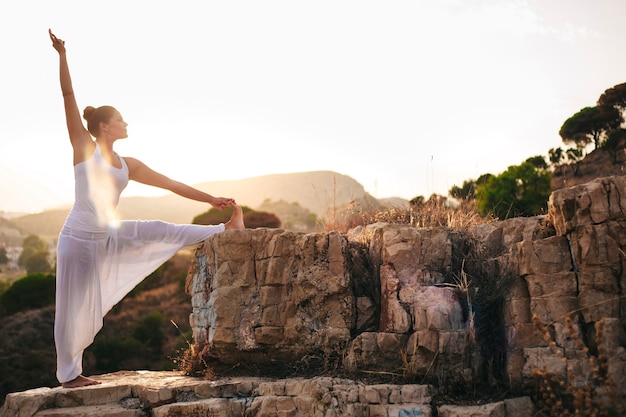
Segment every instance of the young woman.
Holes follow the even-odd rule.
[[[137,159],[119,156],[113,149],[115,141],[127,137],[127,124],[115,108],[108,106],[85,108],[83,116],[87,122],[87,129],[83,125],[74,94],[66,56],[65,42],[49,31],[51,41],[60,58],[60,81],[64,102],[67,127],[72,148],[75,182],[75,201],[60,234],[57,249],[55,343],[57,352],[57,377],[62,386],[68,388],[99,384],[98,381],[82,376],[82,359],[84,350],[92,343],[97,332],[101,329],[104,315],[141,281],[182,247],[202,242],[210,236],[228,229],[244,229],[242,209],[231,198],[215,197],[167,177],[151,169]],[[217,208],[233,207],[233,215],[227,223],[213,226],[191,225],[177,225],[160,221],[117,221],[114,215],[120,194],[130,179],[168,190],[187,198],[208,203]]]

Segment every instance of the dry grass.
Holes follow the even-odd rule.
[[[421,228],[442,227],[458,230],[463,230],[473,226],[490,222],[494,220],[492,216],[484,217],[476,209],[474,202],[464,202],[456,206],[451,205],[447,199],[441,196],[433,195],[428,201],[416,204],[411,204],[407,207],[388,207],[384,209],[364,209],[354,202],[344,209],[332,208],[323,223],[324,232],[339,231],[344,233],[356,227],[380,222],[396,224],[403,224]]]
[[[608,359],[601,342],[604,329],[604,319],[599,320],[595,325],[595,336],[594,341],[596,353],[592,353],[583,340],[571,318],[567,317],[565,322],[570,338],[575,341],[576,349],[587,355],[589,374],[588,378],[577,374],[576,369],[572,364],[568,364],[565,379],[549,372],[545,369],[533,369],[533,374],[537,381],[537,391],[535,397],[535,401],[543,415],[565,417],[603,417],[624,416],[626,412],[626,406],[608,370]],[[535,315],[533,319],[533,323],[549,346],[559,356],[563,355],[562,350],[557,348],[557,345],[547,326]],[[567,358],[563,357],[563,361],[567,362]],[[587,380],[581,384],[580,380]]]
[[[198,346],[188,339],[176,323],[175,321],[171,320],[171,324],[179,331],[186,343],[187,347],[180,349],[175,352],[175,356],[171,360],[177,367],[181,371],[186,375],[191,376],[203,377],[207,379],[214,379],[214,375],[211,366],[210,368],[199,351]]]

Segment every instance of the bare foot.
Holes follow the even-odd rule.
[[[242,207],[236,204],[233,204],[233,212],[231,217],[229,221],[225,225],[225,229],[243,230],[245,227],[243,219],[243,212]]]
[[[78,377],[73,380],[66,382],[62,383],[62,387],[67,388],[74,388],[101,384],[101,382],[79,375]]]

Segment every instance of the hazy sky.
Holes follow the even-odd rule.
[[[0,69],[0,211],[33,211],[73,201],[73,172],[58,79],[58,57],[46,35],[49,27],[65,41],[79,108],[109,104],[118,108],[128,123],[129,138],[116,143],[118,154],[136,157],[174,179],[189,183],[243,178],[276,173],[328,170],[351,176],[376,197],[446,194],[450,187],[487,172],[497,174],[533,155],[547,155],[548,149],[563,145],[557,131],[565,120],[583,107],[592,106],[605,89],[626,81],[625,26],[626,2],[622,0],[523,0],[301,1],[126,1],[0,0],[0,36],[3,41]],[[163,194],[158,190],[133,184],[124,195]]]

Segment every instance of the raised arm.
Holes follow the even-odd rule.
[[[66,123],[70,139],[74,152],[74,164],[81,162],[87,158],[93,150],[94,145],[91,136],[83,124],[81,116],[75,98],[73,88],[66,56],[66,51],[64,41],[58,38],[49,29],[49,35],[55,50],[59,53],[60,65],[59,69],[60,73],[60,83],[63,96],[66,119]]]
[[[211,204],[214,208],[222,209],[235,204],[235,200],[231,198],[215,197],[185,184],[171,179],[164,175],[153,170],[140,161],[134,158],[126,157],[125,160],[129,169],[129,178],[134,181],[168,190],[186,198]]]

